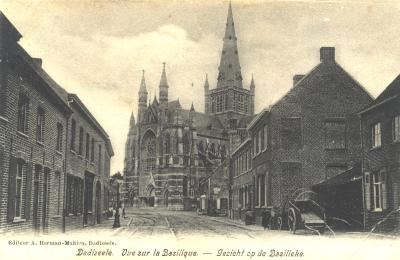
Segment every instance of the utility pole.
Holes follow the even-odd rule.
[[[115,216],[114,221],[113,228],[119,228],[120,226],[120,221],[119,208],[120,200],[119,187],[119,183],[117,180],[117,203]]]

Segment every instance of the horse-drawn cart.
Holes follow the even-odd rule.
[[[278,218],[278,223],[280,223],[280,229],[288,228],[293,234],[300,229],[304,229],[309,230],[315,232],[319,235],[327,229],[333,232],[330,228],[326,223],[326,217],[324,208],[322,208],[315,198],[315,193],[311,191],[301,189],[294,192],[291,197],[286,200],[282,206],[280,215]]]

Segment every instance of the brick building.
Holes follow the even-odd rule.
[[[388,219],[380,228],[387,229],[395,227],[399,228],[399,214],[388,214],[400,208],[400,203],[399,197],[400,191],[400,169],[399,167],[400,159],[400,76],[399,75],[374,101],[371,105],[360,113],[361,119],[361,124],[363,151],[363,175],[364,207],[364,217],[365,229],[369,230],[379,221],[389,215]]]
[[[65,173],[72,170],[76,167],[70,164],[70,139],[69,135],[71,120],[79,114],[77,106],[69,104],[75,99],[79,100],[75,95],[71,96],[50,77],[41,67],[42,60],[33,58],[17,43],[22,36],[0,11],[0,232],[18,231],[32,231],[39,232],[62,231],[67,224],[64,214],[66,204],[65,187],[68,179]],[[105,152],[112,156],[111,144],[106,134],[102,133],[97,139],[103,141]],[[93,125],[93,118],[83,117],[79,119],[79,124]],[[104,171],[103,176],[109,176]]]
[[[69,123],[68,142],[66,189],[66,229],[71,229],[88,225],[93,225],[101,222],[108,207],[110,168],[110,159],[114,154],[108,135],[82,102],[76,94],[68,94],[68,101],[73,112],[70,118]]]
[[[372,98],[335,60],[335,49],[331,47],[321,47],[320,52],[320,63],[307,74],[293,76],[293,86],[286,95],[253,121],[248,128],[252,145],[252,173],[254,180],[249,194],[253,194],[253,209],[257,214],[268,209],[275,207],[279,209],[293,192],[301,188],[310,189],[314,185],[324,181],[354,166],[361,158],[361,144],[357,112],[364,108],[371,103]],[[249,177],[242,184],[248,183]],[[234,189],[233,193],[241,192]]]

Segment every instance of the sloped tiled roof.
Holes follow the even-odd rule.
[[[66,107],[68,107],[67,100],[68,102],[68,92],[54,81],[42,68],[41,66],[37,64],[29,54],[18,44],[17,43],[17,47],[15,50],[16,54],[23,60],[25,64],[29,66],[29,68],[33,70],[45,83],[50,89],[52,91],[53,91],[63,104]]]
[[[374,101],[373,104],[376,104],[381,102],[396,95],[399,95],[400,93],[400,75],[398,75]]]

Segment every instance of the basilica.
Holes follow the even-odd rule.
[[[164,207],[171,210],[190,210],[195,208],[200,198],[206,196],[214,202],[217,209],[227,207],[229,195],[229,164],[227,163],[230,152],[244,140],[247,134],[246,126],[254,117],[255,84],[253,77],[248,88],[244,87],[239,59],[234,22],[231,4],[229,6],[218,75],[217,84],[214,88],[210,88],[207,77],[205,78],[204,89],[205,112],[196,111],[193,105],[188,110],[182,107],[179,100],[169,100],[168,93],[170,87],[168,83],[165,62],[162,70],[159,88],[159,98],[149,102],[144,72],[141,81],[138,96],[138,113],[136,119],[132,112],[125,150],[124,175],[126,186],[126,201],[132,205],[154,207]]]

